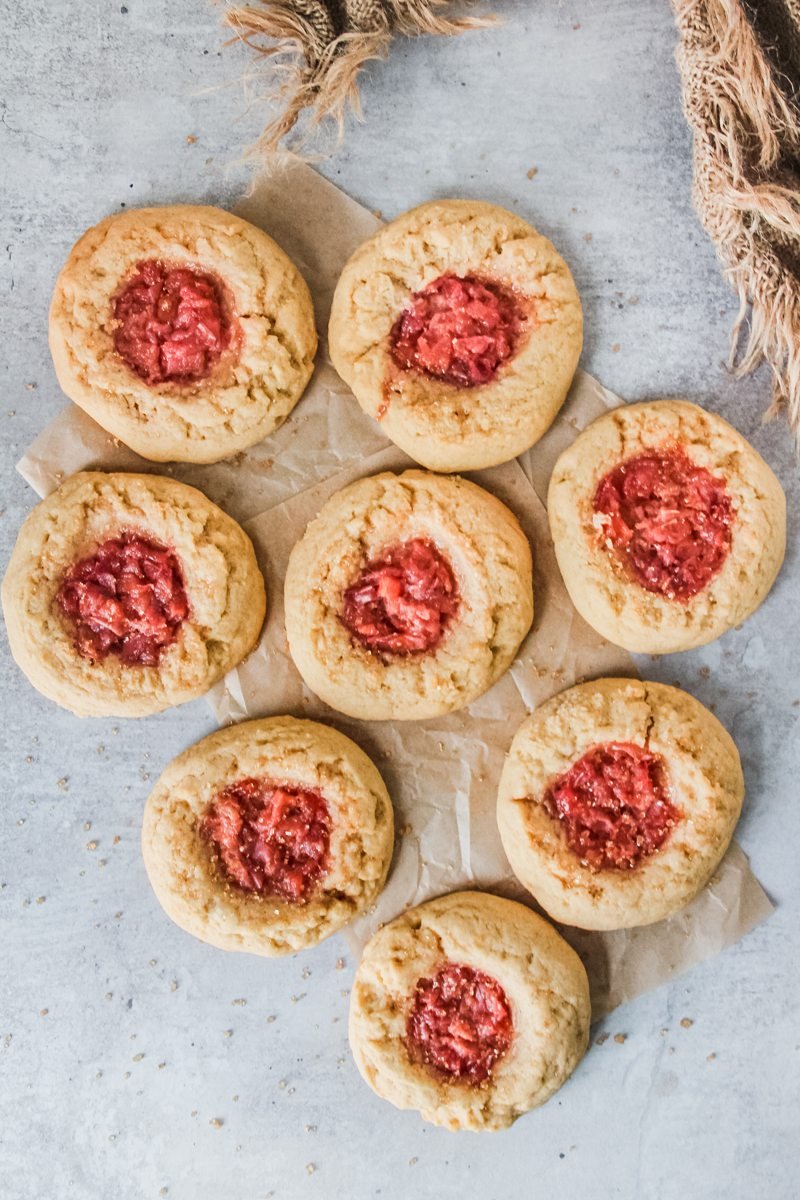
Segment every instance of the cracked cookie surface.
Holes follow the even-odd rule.
[[[142,456],[155,461],[214,462],[251,446],[275,430],[288,416],[310,379],[317,342],[312,303],[306,283],[284,251],[263,231],[231,214],[213,207],[177,205],[113,214],[85,233],[73,248],[57,280],[50,308],[50,347],[59,382],[65,393],[108,431]],[[218,290],[225,309],[222,334],[204,329],[207,345],[200,357],[209,361],[207,377],[191,379],[198,362],[186,354],[186,345],[173,347],[177,370],[190,373],[172,380],[150,364],[150,383],[130,366],[118,349],[132,339],[122,336],[119,299],[140,277],[143,264],[146,271],[163,265],[169,277],[198,271],[206,287]],[[190,291],[186,304],[188,316],[201,300]],[[148,356],[137,355],[143,374]]]
[[[285,580],[286,629],[293,660],[308,686],[329,705],[348,715],[365,719],[420,720],[464,707],[490,687],[510,665],[533,619],[531,549],[514,515],[495,497],[464,479],[411,470],[398,475],[387,472],[352,483],[329,500],[292,551]],[[413,545],[418,539],[431,544],[445,559],[457,585],[458,604],[435,648],[419,653],[383,653],[369,648],[353,635],[342,620],[346,594],[369,564],[384,561],[388,548]]]
[[[469,890],[442,897],[413,908],[382,928],[367,944],[352,987],[349,1024],[350,1045],[361,1076],[376,1093],[399,1108],[418,1110],[425,1120],[452,1130],[492,1131],[510,1126],[519,1116],[549,1099],[563,1084],[582,1058],[588,1042],[590,1011],[588,979],[579,957],[547,922],[520,903]],[[498,1054],[496,1029],[486,1055],[491,1064],[481,1081],[453,1077],[420,1059],[409,1042],[409,1017],[415,1020],[420,992],[429,993],[432,982],[447,975],[477,976],[504,1034]],[[461,1022],[462,1036],[474,1036]],[[472,1059],[479,1055],[481,1047],[471,1049]]]
[[[659,654],[685,650],[710,642],[747,618],[765,599],[783,562],[786,538],[786,503],[782,487],[767,464],[740,434],[723,419],[685,401],[664,400],[619,407],[595,420],[560,456],[552,473],[548,496],[549,519],[558,563],[570,597],[583,618],[606,639],[632,652]],[[725,548],[705,585],[681,600],[643,587],[625,567],[603,535],[602,515],[593,511],[599,486],[611,469],[651,454],[684,458],[696,472],[719,486],[731,508]]]
[[[712,877],[730,842],[743,802],[744,784],[737,747],[719,721],[697,699],[674,687],[631,679],[602,679],[568,689],[536,709],[517,731],[505,763],[498,792],[497,818],[504,849],[519,880],[554,919],[584,929],[612,929],[651,924],[687,905]],[[666,836],[655,849],[648,848],[625,869],[591,867],[570,845],[566,830],[555,815],[548,797],[554,782],[565,776],[576,762],[596,747],[641,747],[661,763],[665,794],[677,813]]]
[[[565,398],[577,365],[582,343],[582,316],[579,298],[568,267],[551,243],[520,217],[496,206],[480,201],[444,200],[426,203],[395,219],[360,247],[345,266],[334,294],[329,330],[330,353],[335,366],[367,414],[379,420],[385,434],[420,464],[440,472],[477,469],[509,460],[533,445],[551,424]],[[393,337],[400,322],[440,284],[449,281],[468,291],[466,310],[455,323],[446,315],[444,334],[451,348],[457,344],[449,334],[453,329],[463,336],[465,371],[476,355],[490,354],[469,386],[458,386],[452,379],[452,354],[444,354],[451,367],[445,370],[441,354],[427,337],[423,359],[430,366],[440,361],[440,374],[399,368]],[[487,322],[469,298],[479,285],[496,286],[519,303],[521,322],[510,343],[498,355],[496,341],[503,328],[487,313]],[[494,359],[501,364],[480,384]]]
[[[46,696],[79,716],[139,716],[153,713],[201,695],[251,651],[261,631],[266,604],[264,584],[251,542],[239,525],[197,490],[169,478],[129,473],[82,472],[72,476],[29,514],[21,529],[2,586],[3,609],[13,656],[32,684]],[[57,600],[71,570],[111,542],[132,536],[154,544],[174,556],[188,610],[170,642],[162,647],[153,666],[124,661],[119,652],[107,652],[104,657],[80,649],[77,629]],[[100,570],[101,583],[114,590]]]
[[[358,746],[338,731],[316,722],[286,716],[245,722],[210,735],[177,757],[165,770],[148,799],[143,820],[142,843],[147,874],[164,910],[182,929],[218,948],[270,956],[291,953],[321,941],[366,910],[376,899],[387,876],[393,848],[393,813],[391,801],[377,768]],[[202,821],[221,793],[241,779],[266,779],[291,790],[315,793],[324,799],[331,822],[326,867],[302,903],[266,891],[245,890],[232,884],[220,867],[207,840],[201,834]]]

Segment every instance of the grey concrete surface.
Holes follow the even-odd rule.
[[[4,795],[0,823],[0,1194],[7,1200],[262,1200],[266,1197],[438,1197],[672,1200],[750,1197],[789,1200],[798,1195],[798,1012],[800,773],[798,634],[797,468],[783,427],[760,423],[770,386],[767,373],[736,383],[722,366],[734,305],[690,205],[690,138],[681,114],[667,0],[498,0],[506,25],[456,40],[406,42],[364,74],[365,125],[349,122],[346,143],[320,168],[359,199],[388,215],[435,195],[479,195],[513,205],[555,239],[574,268],[587,313],[584,366],[628,399],[683,393],[726,415],[757,446],[784,480],[792,516],[788,561],[769,602],[742,628],[702,651],[645,664],[652,676],[681,684],[716,709],[741,746],[749,791],[739,837],[778,908],[771,920],[726,954],[613,1015],[598,1032],[627,1035],[595,1045],[569,1084],[550,1104],[500,1136],[449,1136],[379,1102],[357,1077],[346,1044],[347,993],[354,964],[336,939],[301,957],[275,963],[220,954],[185,936],[164,918],[147,885],[138,847],[140,814],[150,783],[172,756],[213,726],[202,701],[143,722],[77,721],[40,698],[17,672],[2,641]],[[46,350],[46,310],[54,276],[70,245],[89,223],[124,206],[184,200],[230,203],[247,184],[241,154],[260,128],[254,81],[245,97],[238,78],[251,62],[237,46],[224,50],[218,10],[204,0],[64,0],[59,6],[3,2],[3,40],[0,340],[3,473],[0,524],[3,564],[34,497],[12,469],[22,449],[63,403]]]

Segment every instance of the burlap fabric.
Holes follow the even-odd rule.
[[[727,274],[739,296],[740,306],[731,344],[731,366],[743,374],[766,360],[771,365],[775,382],[773,410],[786,409],[792,431],[800,440],[800,110],[797,91],[800,78],[800,0],[673,0],[680,36],[677,58],[683,80],[685,112],[694,132],[695,200],[701,220],[715,244]]]
[[[443,34],[450,35],[492,24],[492,17],[454,15],[453,10],[460,6],[450,0],[259,0],[254,4],[229,8],[225,19],[238,35],[261,55],[270,58],[284,80],[278,92],[279,114],[266,128],[258,145],[261,150],[274,151],[307,108],[310,127],[331,116],[341,127],[348,106],[359,112],[357,74],[367,60],[385,56],[393,35]]]

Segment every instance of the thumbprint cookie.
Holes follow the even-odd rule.
[[[399,1108],[418,1110],[426,1120],[452,1130],[494,1131],[511,1125],[519,1116],[544,1102],[564,1084],[586,1051],[590,1020],[589,986],[585,970],[578,956],[546,921],[521,904],[479,892],[469,891],[448,895],[413,908],[381,929],[366,947],[352,987],[349,1026],[350,1045],[360,1074],[376,1093]]]
[[[567,265],[549,241],[518,216],[488,203],[462,200],[428,202],[397,218],[364,243],[346,264],[334,294],[329,331],[330,352],[335,367],[367,414],[379,421],[386,435],[421,465],[439,471],[473,470],[507,461],[531,447],[547,430],[565,399],[577,365],[582,345],[582,316],[579,297]]]
[[[265,614],[265,589],[251,542],[240,526],[197,490],[169,478],[125,473],[82,472],[73,476],[34,509],[23,524],[2,585],[3,608],[12,652],[19,666],[39,692],[80,716],[139,716],[153,713],[201,695],[251,651],[258,637]]]
[[[361,719],[424,719],[464,707],[488,689],[510,665],[533,619],[531,549],[514,515],[495,497],[463,479],[410,470],[400,474],[384,473],[356,481],[330,498],[291,553],[285,583],[286,627],[291,655],[307,686],[334,709]]]
[[[737,431],[719,417],[685,401],[657,401],[626,406],[607,413],[590,425],[558,459],[551,480],[548,498],[550,524],[559,566],[572,601],[585,620],[608,640],[632,652],[665,653],[684,650],[710,642],[748,617],[767,596],[783,561],[786,536],[786,502],[781,486],[767,464]]]
[[[317,342],[310,291],[291,260],[267,234],[240,218],[214,207],[180,205],[123,212],[110,216],[84,234],[71,251],[57,281],[50,309],[50,349],[61,388],[106,430],[143,457],[157,461],[214,462],[249,447],[277,429],[297,403],[311,375]]]
[[[217,948],[271,956],[293,952],[321,941],[364,911],[374,902],[385,881],[393,849],[393,810],[386,788],[375,765],[352,741],[332,728],[307,720],[279,717],[245,722],[210,735],[175,759],[165,770],[145,805],[142,840],[145,866],[158,899],[168,915],[183,929]]]
[[[730,843],[743,801],[744,785],[737,747],[717,719],[697,700],[675,687],[629,679],[604,679],[572,687],[539,707],[515,734],[500,781],[497,813],[502,842],[514,873],[553,919],[585,929],[607,930],[651,924],[687,905],[709,881]]]

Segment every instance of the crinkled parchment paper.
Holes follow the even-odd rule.
[[[324,336],[331,297],[340,269],[353,249],[380,225],[378,219],[299,161],[258,182],[236,211],[274,236],[298,264],[312,288],[322,340],[319,364],[305,396],[282,429],[259,445],[220,464],[167,466],[146,462],[115,441],[75,406],[68,407],[37,437],[18,467],[40,496],[52,491],[69,473],[90,467],[164,472],[198,487],[246,525],[267,581],[270,613],[260,643],[249,658],[214,689],[209,699],[221,723],[284,712],[324,719],[348,734],[377,761],[395,803],[398,837],[390,879],[374,910],[348,930],[349,943],[358,949],[376,927],[412,904],[466,886],[479,886],[529,901],[514,879],[501,846],[494,815],[496,787],[505,753],[518,726],[529,710],[565,687],[586,678],[637,673],[631,656],[605,642],[581,620],[568,599],[555,562],[543,501],[554,459],[595,416],[621,401],[580,371],[564,408],[546,437],[517,461],[470,476],[509,505],[522,523],[534,550],[535,621],[511,669],[488,693],[463,712],[420,723],[356,722],[332,711],[306,689],[289,656],[283,624],[283,578],[290,549],[330,494],[360,476],[411,465],[360,409],[329,363]],[[638,930],[599,934],[565,928],[562,932],[581,954],[591,977],[594,1018],[722,950],[769,915],[772,906],[734,843],[711,884],[686,910],[669,920]]]

